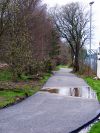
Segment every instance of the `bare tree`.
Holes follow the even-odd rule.
[[[70,45],[72,53],[73,53],[74,60],[73,63],[74,61],[73,67],[74,65],[74,70],[75,72],[79,71],[79,54],[81,49],[84,45],[86,41],[89,37],[89,31],[88,24],[89,20],[88,13],[83,9],[79,3],[69,3],[71,4],[67,4],[67,5],[60,8],[55,7],[52,11],[52,17],[55,23],[56,27],[60,33],[61,35],[61,37],[65,38],[68,44]]]
[[[9,12],[7,12],[8,7],[10,2],[10,0],[0,0],[0,38],[6,29],[8,25],[9,21]]]
[[[2,8],[2,12],[6,11],[4,12],[6,13],[1,13],[5,15],[4,16],[2,15],[1,24],[0,29],[1,27],[1,31],[0,33],[3,33],[2,40],[2,47],[0,47],[2,51],[3,49],[5,50],[3,51],[2,52],[4,57],[3,60],[8,64],[10,68],[13,73],[13,79],[16,80],[16,79],[21,77],[21,74],[26,70],[24,69],[32,63],[32,50],[31,52],[32,46],[30,40],[31,40],[31,36],[30,36],[27,24],[28,21],[32,16],[35,9],[38,5],[39,0],[11,0],[13,1],[9,1],[10,3],[9,5],[5,5],[8,3],[4,3],[2,4],[4,8],[3,10]],[[9,19],[9,24],[8,21],[8,17]],[[7,22],[7,26],[6,24]],[[8,2],[7,0],[6,1]]]
[[[2,58],[4,62],[6,62],[9,66],[9,67],[13,74],[13,80],[20,78],[23,73],[26,74],[33,75],[41,73],[49,69],[51,64],[50,64],[53,59],[57,56],[58,52],[59,36],[55,29],[53,24],[51,20],[48,15],[45,5],[40,4],[40,0],[11,0],[9,5],[5,7],[5,11],[7,15],[8,16],[4,15],[4,19],[2,26],[6,25],[4,23],[7,22],[6,28],[2,28],[6,30],[3,34],[0,44],[2,44],[2,49],[0,46],[1,52],[2,50],[3,55],[0,59]],[[9,22],[7,21],[8,19],[9,17]],[[50,54],[51,52],[52,56]]]

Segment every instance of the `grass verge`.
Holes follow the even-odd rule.
[[[99,122],[94,125],[93,126],[90,131],[89,133],[100,133],[100,122]]]
[[[92,89],[94,89],[97,94],[98,99],[100,102],[100,80],[94,80],[94,79],[90,77],[86,77],[85,80],[89,85],[90,87],[91,85]],[[94,124],[90,131],[88,132],[91,133],[100,133],[100,122],[99,122],[95,124]]]
[[[15,84],[16,83],[10,82],[12,83],[7,82],[8,80],[9,79],[10,81],[10,78],[6,78],[7,79],[6,81],[4,77],[4,81],[5,82],[1,83],[3,87],[0,87],[1,88],[0,91],[0,108],[3,108],[7,106],[12,105],[23,100],[28,97],[34,94],[40,90],[42,86],[48,79],[51,75],[52,74],[46,73],[42,76],[44,77],[41,77],[41,80],[33,81],[34,80],[30,81],[22,82],[21,81]],[[5,77],[5,76],[6,75],[2,76]]]
[[[90,85],[92,89],[94,89],[97,94],[98,99],[100,102],[100,80],[94,80],[94,79],[90,77],[86,77],[85,80],[89,85],[89,87]]]
[[[0,91],[0,108],[2,108],[16,103],[21,101],[30,96],[34,94],[40,90],[40,87],[38,86],[36,86],[32,88],[29,88],[32,86],[27,85],[29,86],[24,86],[23,89],[17,88],[5,90]]]
[[[49,78],[50,76],[51,78],[51,74],[49,73],[45,73],[43,77],[42,77],[40,81],[43,85]]]

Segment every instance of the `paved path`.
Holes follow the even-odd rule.
[[[71,69],[63,68],[61,69],[57,72],[55,72],[54,76],[50,78],[48,82],[44,85],[44,88],[49,87],[66,87],[69,86],[67,87],[71,86],[75,86],[73,87],[80,86],[87,86],[86,82],[82,79],[77,77],[77,76],[71,73],[72,70]]]
[[[0,133],[68,133],[72,131],[86,123],[96,116],[99,112],[99,107],[100,109],[99,103],[94,99],[81,98],[69,97],[56,94],[52,94],[47,92],[38,92],[38,93],[22,102],[14,106],[10,107],[6,109],[0,110]],[[87,84],[81,79],[72,74],[71,74],[69,69],[62,69],[58,72],[48,80],[48,82],[44,85],[43,89],[53,87],[58,87],[77,86],[87,86]]]

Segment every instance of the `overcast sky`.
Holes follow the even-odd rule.
[[[93,22],[94,20],[93,24],[95,28],[94,31],[94,36],[92,42],[92,47],[93,49],[98,47],[99,46],[100,38],[100,0],[94,0],[94,4],[91,6],[93,6],[92,10],[93,14]],[[88,8],[90,8],[89,3],[90,2],[92,1],[90,0],[44,0],[42,1],[48,5],[48,8],[55,6],[56,4],[60,5],[64,5],[71,2],[76,2],[77,1],[82,2],[82,4],[86,6]]]

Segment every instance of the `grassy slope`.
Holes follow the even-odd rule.
[[[0,99],[1,97],[0,103],[0,107],[3,107],[9,104],[14,103],[16,99],[15,98],[16,96],[20,97],[24,96],[24,93],[20,91],[21,92],[16,92],[8,90],[9,91],[0,91]]]
[[[18,97],[21,98],[25,97],[27,93],[28,96],[30,96],[34,94],[38,91],[39,91],[41,87],[48,79],[51,75],[51,74],[46,73],[42,78],[41,76],[41,80],[38,80],[36,85],[34,87],[34,81],[31,82],[33,82],[33,86],[29,83],[29,79],[28,81],[26,76],[22,76],[22,80],[25,82],[26,80],[28,83],[27,85],[27,82],[24,86],[23,84],[22,90],[20,86],[15,87],[10,89],[6,88],[2,88],[5,90],[1,90],[0,93],[0,108],[4,107],[5,106],[13,103],[16,102],[16,101]],[[7,83],[12,80],[12,73],[10,71],[6,70],[0,70],[0,82]]]
[[[22,89],[15,88],[17,89],[15,90],[6,90],[0,91],[0,108],[4,107],[5,106],[13,103],[17,101],[17,98],[25,98],[26,94],[28,95],[26,96],[30,96],[34,94],[41,89],[39,88],[41,87],[37,86],[33,88],[27,88],[26,90],[26,87]]]
[[[99,102],[100,100],[100,80],[93,80],[92,78],[88,77],[84,79],[86,80],[86,82],[96,91],[98,98]],[[100,133],[100,122],[99,122],[95,124],[91,129],[89,133]]]
[[[89,133],[100,133],[100,122],[99,122],[95,124],[91,129]]]
[[[99,102],[100,100],[100,80],[95,80],[89,77],[85,78],[86,81],[92,88],[93,89],[96,91],[98,98]]]

